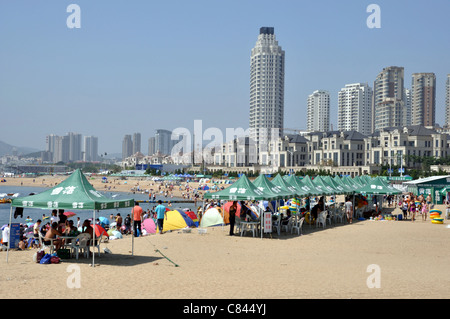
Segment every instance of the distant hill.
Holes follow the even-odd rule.
[[[4,142],[0,141],[0,156],[8,155],[12,155],[14,150],[17,150],[17,154],[19,155],[23,155],[35,152],[36,152],[40,151],[37,149],[26,147],[20,147],[11,145]]]

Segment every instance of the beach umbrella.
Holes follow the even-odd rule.
[[[91,227],[94,227],[95,231],[95,235],[96,237],[100,237],[102,235],[106,236],[110,237],[109,236],[106,230],[100,225],[91,225]]]
[[[101,216],[100,218],[99,216],[100,225],[103,227],[107,226],[108,224],[109,226],[109,220],[105,217]]]
[[[64,212],[63,215],[65,215],[65,216],[70,218],[71,217],[75,216],[77,215],[73,212],[69,212],[71,211],[67,212]]]
[[[143,229],[145,229],[148,233],[152,233],[152,234],[156,233],[156,227],[155,223],[152,218],[148,218],[144,220],[142,224]]]

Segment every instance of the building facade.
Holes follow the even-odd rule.
[[[273,27],[262,27],[255,46],[251,51],[250,72],[250,111],[249,124],[250,138],[256,142],[264,145],[272,136],[279,137],[284,128],[284,88],[285,66],[285,53],[279,45],[276,39]]]
[[[446,86],[445,90],[446,94],[446,113],[445,126],[446,128],[450,128],[450,74],[448,74],[447,77],[446,82]]]
[[[435,126],[436,95],[436,77],[434,73],[414,73],[412,76],[411,101],[411,125]]]
[[[342,88],[338,94],[338,130],[346,131],[350,131],[354,130],[367,135],[372,132],[372,101],[373,89],[366,83],[357,83],[353,84],[348,84],[343,88]]]
[[[374,82],[373,91],[372,114],[372,133],[383,128],[402,126],[405,124],[404,119],[405,108],[404,75],[404,67],[391,66],[385,68],[379,73]]]
[[[307,131],[312,132],[324,132],[330,130],[330,95],[328,91],[322,90],[315,90],[312,94],[308,96],[307,103]]]

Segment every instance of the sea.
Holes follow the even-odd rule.
[[[14,219],[14,212],[15,208],[13,206],[11,223],[18,223],[27,224],[26,218],[30,218],[32,223],[36,222],[38,219],[42,219],[43,213],[47,216],[51,216],[51,210],[47,209],[28,208],[24,208],[22,217],[20,216]],[[0,188],[0,193],[19,193],[18,197],[23,197],[33,193],[37,194],[49,189],[48,188],[38,187],[12,186],[1,185]],[[133,198],[135,200],[141,200],[148,201],[148,194],[144,193],[132,193],[103,191],[99,191],[107,197],[117,199]],[[156,195],[156,200],[168,201],[168,200],[172,201],[172,205],[169,209],[177,209],[182,210],[186,208],[196,211],[196,208],[193,203],[176,203],[177,200],[184,200],[180,198],[172,198]],[[96,211],[96,218],[103,217],[109,218],[112,213],[115,216],[118,212],[124,218],[127,214],[131,214],[131,208],[122,208],[118,209]],[[11,207],[11,203],[0,204],[0,227],[9,223]],[[78,216],[82,222],[93,217],[93,210],[69,210],[77,215],[68,219],[73,219],[75,226]],[[152,210],[153,206],[159,205],[155,203],[140,203],[140,205],[145,211],[148,209]],[[202,204],[197,202],[197,206]],[[163,204],[167,207],[169,205]]]

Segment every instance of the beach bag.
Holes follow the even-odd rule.
[[[60,262],[60,258],[56,256],[52,256],[50,259],[50,263],[53,264],[58,264]]]
[[[41,259],[39,263],[42,264],[50,264],[52,256],[49,254],[45,254]]]
[[[59,249],[57,252],[57,257],[59,257],[61,259],[69,259],[70,257],[70,250],[68,249]]]
[[[36,254],[36,262],[39,263],[40,263],[40,262],[42,258],[45,254],[44,250],[39,250]]]

